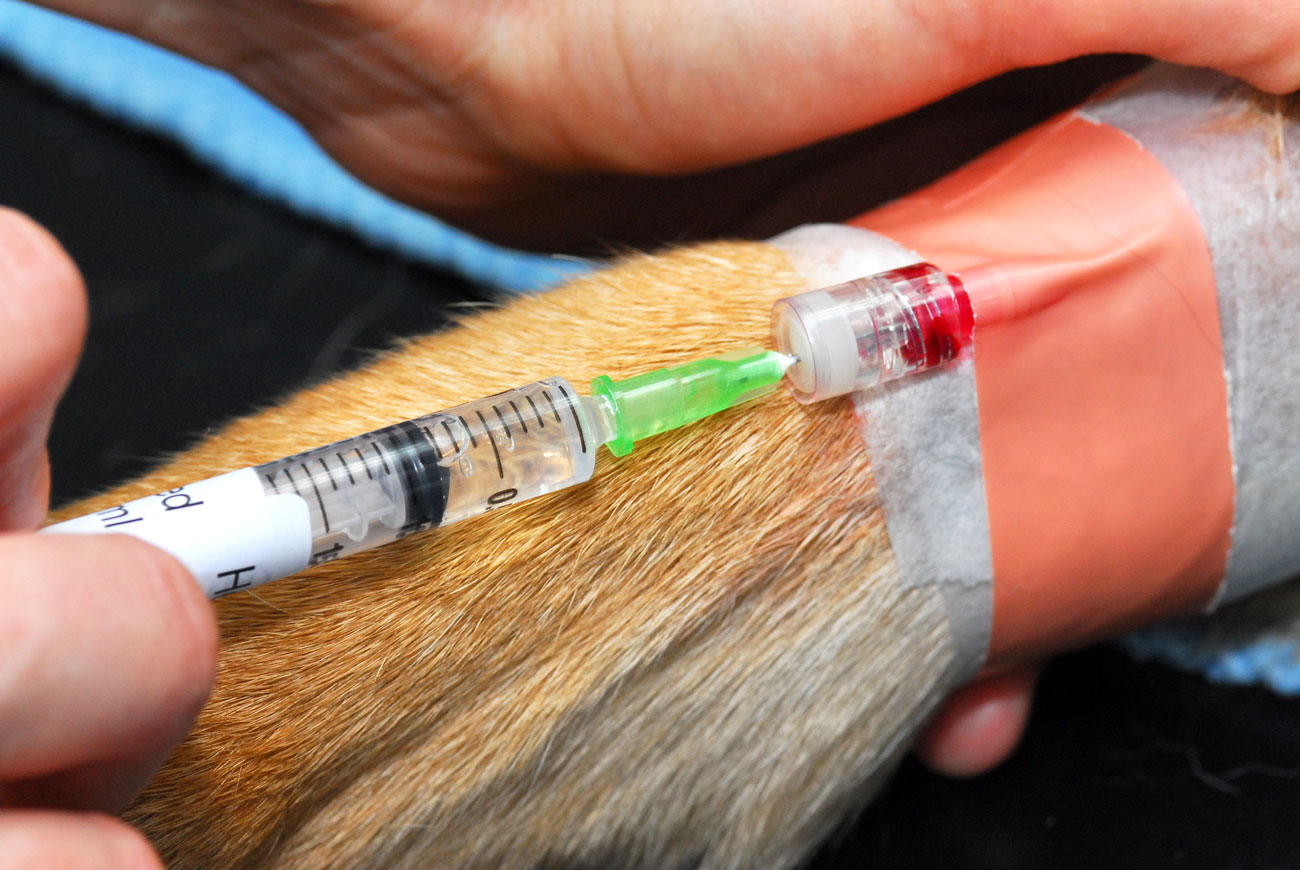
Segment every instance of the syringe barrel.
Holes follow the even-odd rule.
[[[594,404],[558,376],[271,462],[191,484],[48,527],[43,531],[57,533],[127,533],[147,540],[176,556],[196,577],[210,596],[218,597],[437,526],[444,525],[590,479],[605,429]]]
[[[786,374],[793,392],[801,402],[814,402],[884,383],[953,360],[970,340],[974,319],[968,296],[958,277],[923,262],[779,300],[773,308],[773,335],[779,351],[797,359]]]
[[[585,481],[593,473],[597,445],[586,405],[566,380],[551,378],[256,467],[267,495],[293,493],[306,500],[311,518],[313,565]]]

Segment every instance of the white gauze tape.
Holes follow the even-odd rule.
[[[978,410],[973,360],[967,355],[956,364],[886,384],[880,388],[855,394],[853,398],[870,459],[900,580],[905,587],[937,586],[945,599],[955,652],[953,681],[958,684],[973,678],[985,662],[991,633],[993,597],[991,545],[980,448]],[[798,227],[769,240],[784,252],[812,290],[921,261],[922,257],[879,234],[843,225],[819,224]]]
[[[1179,184],[1198,215],[1211,252],[1221,324],[1235,488],[1233,526],[1226,575],[1215,603],[1229,602],[1290,577],[1300,569],[1300,453],[1295,423],[1300,417],[1300,355],[1293,350],[1300,341],[1300,295],[1295,286],[1300,267],[1300,136],[1295,123],[1260,112],[1244,85],[1217,73],[1158,64],[1125,87],[1088,106],[1085,114],[1130,134],[1162,163]]]

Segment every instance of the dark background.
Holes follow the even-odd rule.
[[[0,66],[0,202],[26,211],[57,234],[81,267],[91,292],[92,324],[84,361],[57,419],[51,445],[55,501],[67,501],[139,471],[217,423],[356,361],[394,338],[439,327],[448,303],[483,298],[487,292],[443,272],[423,268],[252,198],[193,163],[174,147],[91,115]],[[936,778],[909,761],[888,791],[827,845],[812,865],[817,868],[954,866],[972,868],[1112,867],[1263,868],[1300,866],[1300,706],[1264,691],[1220,687],[1153,665],[1138,665],[1111,648],[1065,656],[1047,668],[1025,744],[1011,761],[992,774],[965,783]]]

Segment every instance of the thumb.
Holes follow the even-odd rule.
[[[13,210],[0,208],[0,345],[0,529],[33,529],[44,517],[48,501],[49,473],[45,442],[56,405],[70,379],[82,346],[87,320],[84,289],[78,270],[55,239],[30,219]]]

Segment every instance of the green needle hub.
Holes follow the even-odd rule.
[[[746,350],[657,370],[618,381],[603,375],[592,380],[591,397],[607,404],[614,424],[614,436],[606,445],[617,457],[631,453],[636,440],[678,428],[772,391],[782,378],[791,359],[778,352],[752,348]]]

